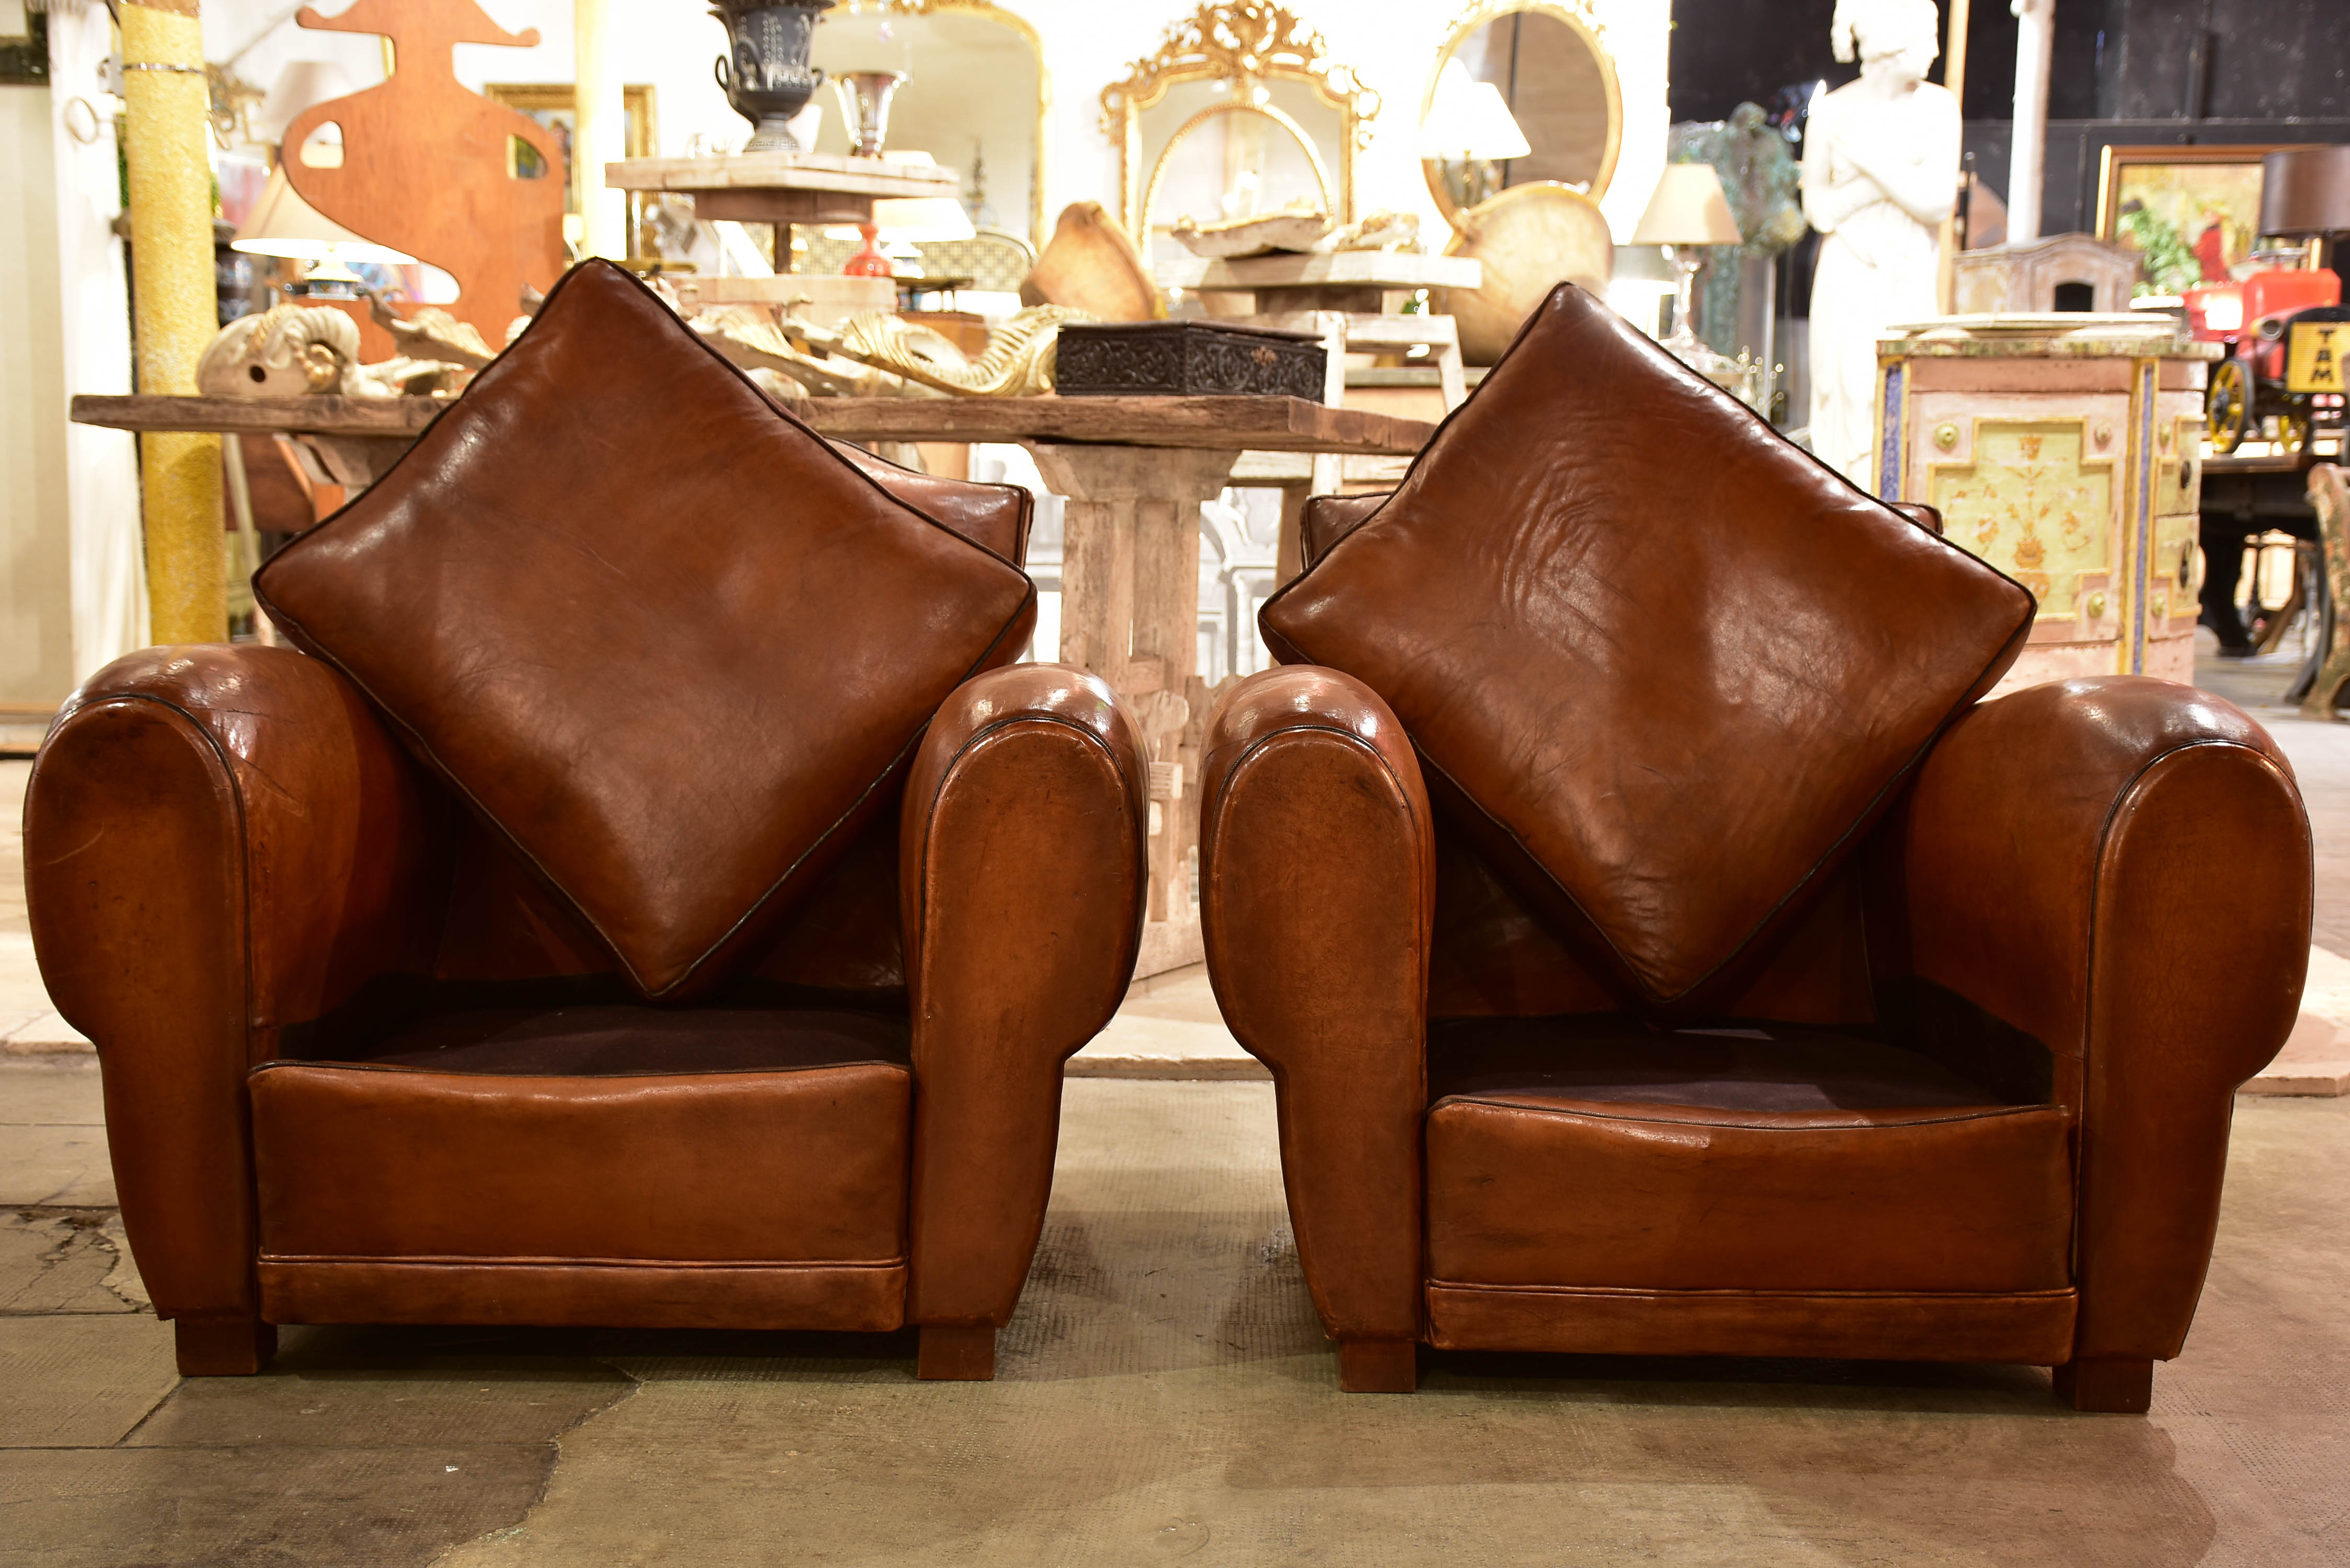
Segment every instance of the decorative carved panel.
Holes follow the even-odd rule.
[[[1928,500],[1944,515],[1947,535],[2033,590],[2043,620],[2075,620],[2082,575],[2111,571],[2114,522],[2112,459],[2085,459],[2085,419],[2033,421],[1977,419],[1967,462],[1930,463]]]
[[[2199,611],[2196,593],[2201,584],[2197,557],[2199,519],[2196,514],[2174,514],[2158,516],[2152,523],[2147,565],[2147,587],[2149,625],[2157,625],[2175,618],[2191,618]]]

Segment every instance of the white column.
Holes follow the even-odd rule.
[[[106,91],[101,68],[113,48],[109,16],[102,7],[53,5],[48,14],[61,305],[57,317],[64,395],[131,392],[132,338],[123,242],[112,228],[121,211],[114,113],[120,102]],[[72,678],[77,683],[112,659],[147,644],[149,619],[135,438],[128,431],[65,423],[63,435],[70,536]]]
[[[2047,109],[2055,0],[2012,0],[2011,9],[2019,20],[2008,203],[2008,238],[2011,243],[2040,238]]]
[[[629,253],[625,193],[605,188],[605,166],[626,156],[626,114],[619,62],[612,45],[611,0],[574,0],[576,121],[572,157],[576,202],[581,220],[580,254],[622,259]]]

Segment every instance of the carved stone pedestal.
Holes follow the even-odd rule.
[[[1150,889],[1139,978],[1201,961],[1202,950],[1188,858],[1200,838],[1197,792],[1199,749],[1211,695],[1197,671],[1200,505],[1222,492],[1238,454],[1232,451],[1030,442],[1045,483],[1065,498],[1060,659],[1100,674],[1126,701],[1141,724],[1150,749]]]

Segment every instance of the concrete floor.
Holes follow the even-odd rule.
[[[2149,1417],[2082,1417],[2058,1407],[2036,1369],[1918,1365],[1430,1355],[1416,1397],[1342,1397],[1298,1273],[1280,1184],[1269,1084],[1076,1076],[1068,1085],[1055,1194],[1035,1271],[989,1386],[915,1383],[911,1337],[479,1330],[290,1329],[268,1376],[182,1383],[120,1241],[91,1059],[47,1049],[0,1056],[0,1566],[289,1565],[1126,1564],[1177,1558],[1227,1564],[2258,1565],[2350,1564],[2350,1099],[2241,1099],[2228,1196],[2209,1285],[2187,1355],[2159,1370]],[[2267,671],[2222,670],[2295,758],[2318,829],[2322,943],[2350,950],[2350,727],[2305,725],[2262,707]],[[1201,976],[1182,973],[1137,990],[1108,1058],[1199,1055],[1220,1032]],[[29,966],[13,834],[23,764],[0,764],[0,1023],[47,1005]]]
[[[166,1327],[148,1318],[103,1207],[36,1204],[10,1175],[0,1262],[0,1563],[122,1568],[149,1563],[547,1565],[722,1564],[1126,1564],[1174,1557],[1232,1564],[2222,1564],[2270,1568],[2350,1563],[2350,1100],[2246,1100],[2240,1108],[2226,1216],[2189,1354],[2160,1370],[2150,1417],[2082,1417],[2059,1408],[2033,1368],[1431,1355],[1416,1397],[1341,1396],[1298,1273],[1281,1194],[1269,1085],[1073,1080],[1045,1244],[990,1386],[915,1383],[910,1337],[293,1328],[269,1376],[180,1383]],[[23,1116],[96,1133],[95,1073],[86,1067],[0,1067],[0,1096]]]

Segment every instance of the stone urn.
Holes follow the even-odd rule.
[[[754,122],[754,133],[744,152],[802,151],[787,123],[799,113],[824,79],[824,72],[808,65],[813,33],[820,15],[837,0],[717,0],[712,13],[727,26],[730,51],[715,62],[715,76],[733,109]]]

